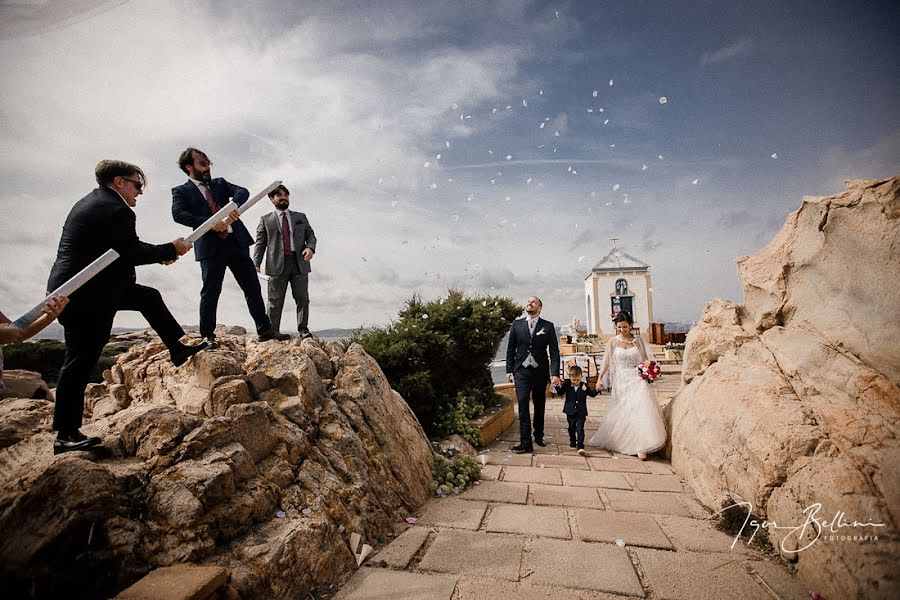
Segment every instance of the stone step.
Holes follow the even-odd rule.
[[[116,600],[206,600],[212,595],[227,584],[229,577],[227,570],[222,567],[193,565],[189,564],[179,564],[154,570],[115,597]]]

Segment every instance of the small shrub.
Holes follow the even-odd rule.
[[[466,489],[472,482],[480,480],[481,470],[477,462],[470,456],[466,454],[457,454],[451,460],[435,453],[433,459],[431,490],[434,495],[441,497],[453,494],[457,494]]]
[[[358,342],[378,363],[391,385],[408,403],[427,432],[433,437],[458,433],[477,446],[478,440],[467,420],[483,415],[485,407],[496,403],[489,366],[513,320],[521,314],[521,308],[508,298],[495,296],[466,297],[461,291],[449,290],[446,298],[427,302],[416,295],[409,299],[396,320],[386,327],[355,333],[346,344]]]

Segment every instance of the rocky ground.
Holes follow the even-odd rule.
[[[83,432],[103,438],[103,452],[52,455],[51,402],[37,399],[13,399],[0,402],[0,528],[0,575],[5,592],[17,597],[109,597],[154,568],[186,562],[227,567],[233,589],[243,598],[303,598],[312,588],[335,581],[356,564],[349,542],[354,532],[373,545],[428,499],[432,451],[423,431],[405,402],[392,390],[375,362],[357,345],[344,352],[338,343],[321,348],[312,340],[258,343],[250,337],[223,335],[221,349],[201,353],[180,369],[173,368],[160,341],[141,342],[122,355],[100,384],[89,389]]]

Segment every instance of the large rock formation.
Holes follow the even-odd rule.
[[[356,344],[345,353],[337,343],[321,348],[311,340],[261,343],[241,337],[222,337],[222,349],[201,353],[180,369],[173,368],[160,341],[134,345],[87,395],[85,433],[102,436],[106,453],[98,459],[86,452],[53,457],[49,420],[52,404],[39,400],[0,401],[0,532],[0,567],[5,593],[24,596],[109,597],[155,567],[190,561],[227,567],[241,598],[304,598],[312,587],[338,580],[356,564],[348,538],[356,531],[373,544],[428,499],[432,451],[419,423],[402,398],[390,388],[377,364]]]
[[[752,503],[754,514],[780,526],[767,529],[773,543],[826,598],[900,598],[897,571],[900,543],[897,526],[900,521],[900,330],[900,177],[887,180],[848,182],[846,192],[831,197],[805,200],[769,245],[757,254],[736,259],[746,298],[743,305],[720,300],[712,301],[687,339],[682,387],[670,408],[672,465],[702,501],[715,510],[737,501]],[[855,522],[885,524],[881,527],[851,525]],[[808,528],[791,530],[809,520]]]

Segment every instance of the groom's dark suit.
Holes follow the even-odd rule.
[[[242,221],[238,220],[231,224],[232,231],[223,239],[214,231],[209,231],[194,244],[195,259],[200,262],[203,282],[200,303],[200,335],[207,338],[213,337],[215,328],[217,307],[226,268],[230,269],[243,292],[258,333],[270,330],[271,326],[262,297],[255,267],[249,256],[249,247],[253,244],[253,240]],[[195,183],[189,179],[186,183],[172,189],[172,212],[174,220],[178,223],[195,229],[205,222],[213,214],[203,194]],[[233,184],[222,178],[213,178],[210,183],[210,192],[219,210],[232,199],[239,206],[249,199],[248,189]]]
[[[532,335],[529,330],[528,319],[523,317],[514,321],[510,331],[505,372],[513,374],[519,410],[520,432],[520,443],[525,446],[532,446],[532,430],[529,409],[529,396],[534,403],[534,440],[543,441],[544,433],[544,411],[546,396],[546,388],[551,376],[559,375],[560,359],[558,341],[553,323],[538,317]],[[528,367],[523,364],[530,353],[538,366]]]
[[[175,348],[184,332],[167,308],[157,290],[136,283],[135,266],[177,259],[177,251],[172,243],[153,245],[139,241],[135,227],[136,215],[115,190],[105,187],[99,187],[77,202],[67,217],[59,244],[57,257],[50,274],[47,290],[55,289],[109,249],[114,249],[120,254],[119,258],[69,297],[69,303],[58,318],[65,329],[66,357],[58,378],[54,423],[54,429],[63,432],[72,432],[81,426],[85,389],[91,372],[109,338],[115,314],[120,310],[139,310],[170,349]]]

